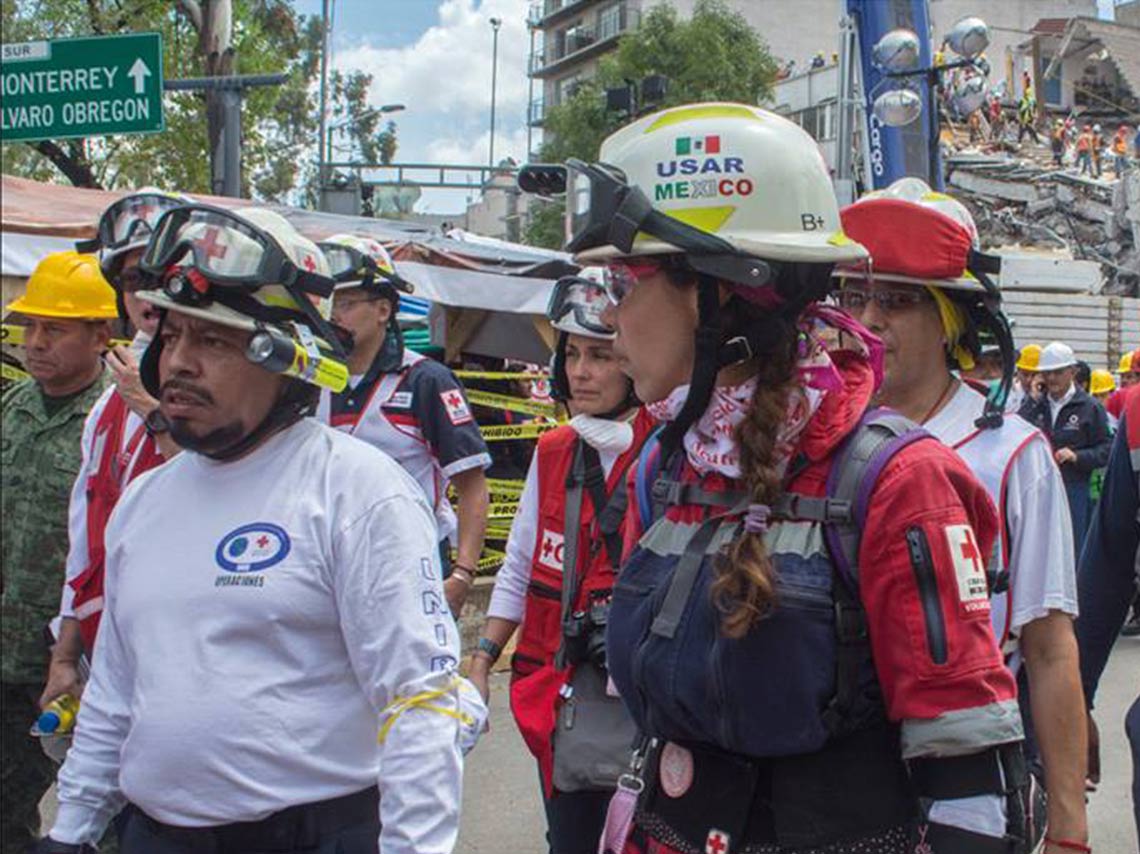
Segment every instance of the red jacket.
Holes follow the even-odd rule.
[[[904,757],[969,753],[1021,738],[1014,680],[1005,667],[990,625],[990,606],[983,587],[979,596],[977,582],[997,535],[997,514],[986,490],[954,452],[935,441],[920,441],[903,448],[884,468],[872,494],[861,539],[859,593],[866,613],[873,662],[889,720],[901,724]],[[847,385],[842,393],[829,393],[803,434],[796,455],[806,464],[786,487],[790,491],[818,497],[826,495],[826,481],[838,446],[859,420],[873,393],[873,379],[868,365],[850,353],[833,353]],[[930,549],[937,599],[921,589],[908,547],[908,533],[920,528]],[[737,490],[743,485],[715,474],[700,477],[686,462],[679,477],[713,491]],[[678,506],[667,509],[666,518],[681,524],[705,518],[707,507]],[[633,488],[627,538],[636,542],[640,522]],[[637,685],[652,705],[658,685]],[[619,683],[624,697],[630,687]]]
[[[567,498],[566,484],[579,440],[578,434],[568,424],[544,435],[538,440],[535,463],[538,475],[539,521],[532,559],[532,568],[517,648],[512,660],[511,708],[524,740],[539,762],[544,785],[549,792],[553,757],[551,739],[554,732],[558,691],[571,677],[572,668],[556,669],[554,659],[562,640],[561,603]],[[577,554],[581,575],[574,611],[583,610],[593,595],[608,599],[616,574],[595,522],[593,502],[583,492]],[[639,453],[642,444],[657,424],[643,408],[633,420],[634,438],[631,448],[617,458],[606,482],[606,495],[610,495]]]
[[[93,454],[99,455],[86,483],[88,561],[86,569],[69,583],[75,592],[73,606],[85,648],[89,656],[93,650],[103,607],[105,546],[104,532],[112,511],[126,485],[138,475],[163,463],[164,459],[153,437],[140,425],[132,436],[126,437],[125,431],[129,410],[123,397],[116,391],[110,395],[96,425],[92,442]]]

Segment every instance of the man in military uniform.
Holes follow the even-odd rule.
[[[87,412],[103,392],[107,381],[102,359],[116,314],[115,297],[95,258],[68,251],[46,256],[28,280],[26,294],[6,307],[25,318],[26,368],[32,377],[7,389],[0,404],[1,459],[0,464],[0,534],[0,736],[4,761],[0,767],[0,845],[4,854],[21,852],[38,837],[38,803],[54,779],[54,766],[28,732],[38,712],[37,701],[46,675],[47,645],[44,632],[57,611],[68,545],[68,497],[81,463],[81,437]]]

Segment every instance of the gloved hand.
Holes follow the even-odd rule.
[[[88,844],[71,844],[55,841],[48,836],[42,839],[30,850],[30,854],[98,854],[96,847]]]

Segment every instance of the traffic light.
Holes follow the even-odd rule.
[[[565,194],[566,188],[566,166],[559,164],[526,164],[519,169],[517,180],[518,187],[522,192],[546,197]]]

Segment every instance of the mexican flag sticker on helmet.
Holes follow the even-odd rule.
[[[604,141],[596,167],[642,193],[651,208],[701,232],[721,239],[732,253],[777,260],[829,263],[861,261],[866,255],[862,247],[844,236],[828,171],[815,141],[797,125],[769,111],[741,104],[709,103],[676,107],[646,116],[616,132]],[[580,260],[587,263],[617,256],[693,252],[692,247],[681,247],[643,228],[628,251],[599,242],[569,247],[580,250]],[[589,194],[598,192],[600,181],[576,180],[572,163],[567,187],[571,237],[584,233],[593,212],[595,222],[602,206]]]

